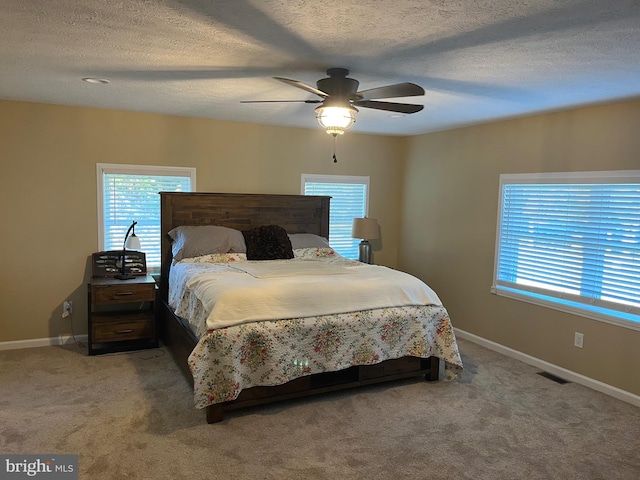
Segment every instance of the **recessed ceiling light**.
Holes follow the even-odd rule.
[[[105,79],[101,79],[89,77],[85,77],[87,78],[82,78],[82,80],[88,83],[95,84],[109,84],[110,82],[109,80]]]

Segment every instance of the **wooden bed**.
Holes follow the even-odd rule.
[[[329,237],[329,213],[330,197],[287,195],[210,193],[165,193],[161,194],[161,210],[162,260],[160,290],[161,301],[160,316],[161,338],[188,380],[194,382],[188,366],[188,358],[199,340],[189,327],[185,320],[175,315],[168,303],[168,279],[172,253],[168,232],[177,226],[194,225],[217,225],[242,230],[246,230],[263,225],[280,225],[290,233],[311,233],[325,237]],[[428,381],[438,380],[440,358],[434,357],[427,358],[405,357],[400,359],[388,360],[374,365],[356,366],[339,371],[303,376],[282,385],[253,387],[242,391],[236,400],[211,405],[206,408],[207,423],[214,423],[222,420],[225,411],[245,407],[393,380],[424,375]]]

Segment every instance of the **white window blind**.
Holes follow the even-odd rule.
[[[595,318],[640,328],[640,171],[592,172],[565,174],[529,175],[501,175],[500,204],[494,286],[499,294],[527,295],[536,303],[555,303],[557,308]]]
[[[324,195],[331,196],[330,209],[330,245],[342,256],[352,259],[358,259],[358,247],[360,240],[351,237],[352,232],[353,218],[361,218],[367,216],[368,206],[369,176],[306,175],[302,174],[302,192],[306,195]]]
[[[141,249],[146,255],[148,270],[154,272],[159,271],[161,261],[160,244],[160,199],[159,192],[192,191],[195,187],[195,169],[171,167],[154,167],[107,164],[98,164],[99,231],[100,250],[118,250],[123,248],[124,237],[128,228],[135,219],[136,223],[135,232],[141,243]]]

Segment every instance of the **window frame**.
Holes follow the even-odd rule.
[[[565,172],[512,174],[500,174],[493,279],[491,293],[588,318],[640,331],[640,308],[621,306],[617,308],[611,308],[606,305],[588,304],[589,300],[576,301],[576,297],[583,299],[588,299],[588,297],[573,296],[556,292],[550,295],[545,290],[530,286],[523,286],[519,284],[514,288],[509,285],[505,285],[498,279],[500,267],[500,251],[502,232],[503,205],[504,185],[523,184],[530,185],[545,184],[640,184],[640,170],[627,170],[623,171]]]
[[[104,174],[118,174],[148,176],[185,176],[190,178],[190,187],[192,192],[196,191],[196,168],[192,167],[158,166],[146,165],[96,163],[97,187],[97,207],[98,229],[98,251],[105,251],[104,218]],[[151,267],[147,266],[148,273],[160,273],[160,267]]]
[[[369,217],[370,187],[370,176],[341,175],[319,174],[309,174],[301,173],[301,194],[305,196],[305,186],[307,182],[344,184],[353,184],[364,185],[366,191],[365,195],[364,216]],[[357,239],[352,240],[358,244],[359,244],[361,240]],[[334,208],[330,207],[330,215]],[[356,255],[355,260],[359,257]]]

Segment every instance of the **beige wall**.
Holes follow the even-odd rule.
[[[640,396],[640,332],[490,294],[494,262],[499,174],[505,173],[640,169],[640,101],[627,102],[544,115],[419,136],[408,139],[403,200],[403,222],[398,267],[421,277],[436,290],[450,313],[454,326],[487,339],[630,392]],[[572,347],[575,331],[584,333],[584,349]]]
[[[0,218],[3,259],[0,280],[0,342],[67,335],[71,332],[69,320],[61,319],[61,303],[68,298],[74,301],[74,327],[77,334],[86,332],[86,284],[89,279],[88,256],[97,249],[96,162],[197,167],[198,191],[274,193],[299,193],[300,173],[352,175],[371,175],[370,215],[379,218],[383,238],[375,254],[375,262],[412,272],[430,284],[442,298],[456,327],[627,391],[640,395],[640,332],[489,294],[493,269],[499,174],[506,173],[630,169],[640,169],[640,101],[556,113],[407,138],[359,135],[351,132],[338,140],[338,165],[331,161],[333,142],[323,131],[274,127],[137,113],[0,101]],[[583,350],[572,347],[575,330],[586,334]]]
[[[2,228],[0,244],[3,255],[0,279],[0,342],[51,337],[70,334],[70,321],[61,318],[61,305],[67,298],[74,301],[73,325],[76,333],[86,333],[86,284],[89,278],[88,257],[97,250],[96,163],[116,163],[197,167],[197,190],[204,191],[299,194],[301,173],[349,175],[369,175],[371,179],[370,215],[379,218],[383,240],[374,253],[376,262],[394,267],[397,261],[403,142],[401,138],[361,135],[351,132],[338,140],[338,164],[332,162],[333,140],[320,129],[296,129],[137,113],[16,102],[0,101],[0,221]]]

